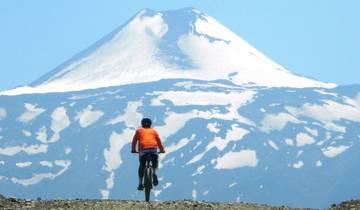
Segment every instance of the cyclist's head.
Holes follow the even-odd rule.
[[[142,127],[145,128],[150,128],[152,123],[151,119],[147,118],[143,118],[141,122]]]

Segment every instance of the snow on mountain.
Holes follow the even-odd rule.
[[[30,87],[23,87],[0,94],[0,184],[1,194],[24,198],[86,198],[143,199],[143,193],[136,192],[138,157],[130,153],[130,140],[143,117],[150,117],[163,140],[167,153],[160,156],[159,173],[160,185],[153,190],[152,199],[171,200],[193,199],[215,201],[252,202],[299,207],[326,208],[332,203],[359,197],[360,181],[359,157],[360,141],[360,85],[332,87],[332,85],[297,76],[271,61],[210,17],[193,9],[185,9],[176,11],[160,12],[143,10],[125,25],[60,67],[41,78]]]
[[[78,198],[143,199],[143,194],[136,191],[138,157],[130,153],[130,141],[142,117],[151,117],[163,140],[167,153],[160,156],[160,185],[154,189],[153,199],[165,200],[192,199],[220,201],[239,201],[303,207],[324,208],[333,203],[359,196],[360,182],[356,181],[360,175],[358,151],[360,147],[360,99],[360,86],[337,87],[333,89],[313,88],[274,88],[238,86],[227,81],[209,81],[178,79],[171,79],[153,82],[127,85],[75,92],[0,96],[0,187],[4,195],[28,198]]]
[[[89,48],[79,54],[72,59],[47,74],[29,86],[3,92],[2,94],[13,95],[25,93],[63,92],[68,91],[90,89],[120,85],[147,82],[170,78],[183,78],[207,80],[225,79],[230,80],[236,84],[275,87],[334,87],[335,84],[325,83],[295,75],[265,56],[213,18],[192,8],[188,8],[180,10],[160,12],[146,9],[140,12],[124,26],[116,30]]]

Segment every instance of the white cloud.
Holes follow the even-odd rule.
[[[232,152],[232,151],[227,153],[223,156],[219,158],[217,158],[217,163],[215,167],[215,169],[232,169],[242,167],[254,167],[258,164],[258,160],[256,156],[256,151],[252,150],[248,149],[250,150],[242,150],[239,152]]]
[[[331,158],[335,157],[344,152],[351,147],[349,146],[342,145],[335,147],[336,146],[331,146],[324,148],[321,149],[323,153],[326,157]]]
[[[20,122],[28,123],[29,122],[33,120],[39,115],[45,111],[45,109],[35,107],[38,105],[34,105],[27,103],[26,102],[24,106],[26,110],[19,118],[18,118]]]
[[[104,114],[102,111],[92,111],[92,107],[93,108],[91,105],[87,105],[89,106],[76,114],[78,115],[75,117],[75,120],[78,120],[80,125],[80,126],[84,128],[89,126],[94,123],[101,118]]]

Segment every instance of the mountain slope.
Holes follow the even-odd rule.
[[[265,56],[228,29],[211,17],[192,8],[161,12],[149,10],[143,10],[127,23],[69,61],[44,76],[35,82],[29,87],[23,87],[16,90],[8,91],[2,94],[13,94],[39,92],[59,92],[89,89],[127,84],[155,81],[168,78],[184,78],[213,80],[220,79],[230,80],[236,84],[275,87],[332,87],[336,85],[321,82],[295,75]]]
[[[356,181],[360,171],[357,166],[360,161],[357,152],[360,146],[360,101],[360,86],[339,87],[335,89],[309,88],[304,89],[244,87],[235,85],[225,81],[173,80],[164,80],[156,82],[129,85],[85,91],[51,94],[36,94],[13,96],[0,96],[1,117],[0,186],[4,195],[29,198],[78,198],[142,199],[144,194],[136,192],[138,158],[130,152],[130,141],[142,117],[151,117],[164,142],[167,153],[161,156],[159,175],[161,180],[152,197],[161,200],[193,199],[216,201],[241,201],[300,207],[324,208],[333,203],[359,196],[360,182]]]

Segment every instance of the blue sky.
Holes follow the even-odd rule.
[[[360,83],[360,26],[360,0],[264,0],[192,0],[134,0],[130,1],[108,0],[104,1],[86,0],[32,0],[1,0],[0,5],[0,90],[8,89],[13,87],[30,83],[98,40],[125,22],[143,8],[148,8],[156,10],[166,10],[192,6],[213,17],[273,60],[295,73],[330,82],[335,82],[342,85]]]

